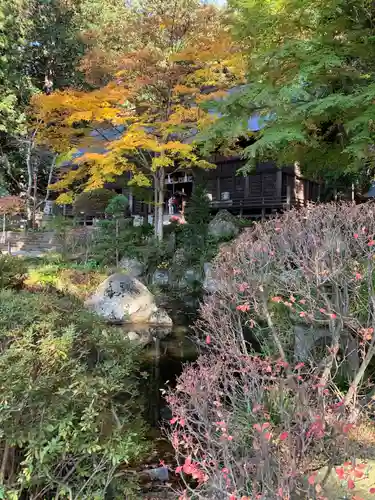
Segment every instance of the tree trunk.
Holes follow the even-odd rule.
[[[165,173],[164,168],[160,168],[156,173],[154,177],[154,197],[155,201],[154,222],[154,233],[156,238],[161,242],[163,238],[163,228],[164,206],[164,182]]]
[[[119,265],[119,221],[117,217],[116,219],[116,265],[117,269]]]
[[[157,209],[158,203],[159,181],[157,174],[155,174],[153,179],[154,183],[154,211],[153,216],[154,232],[155,238],[157,235],[157,227],[158,227],[157,223],[158,213]]]
[[[26,203],[27,219],[27,224],[29,228],[34,227],[35,207],[35,201],[32,195],[33,187],[35,191],[35,184],[34,171],[32,163],[32,152],[34,145],[34,139],[36,134],[36,130],[28,142],[26,154],[27,178]]]
[[[1,241],[4,245],[6,241],[6,216],[4,212],[3,217],[3,224],[2,235],[2,239]]]

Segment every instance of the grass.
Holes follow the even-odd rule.
[[[85,265],[79,265],[75,263],[64,261],[60,255],[51,255],[41,258],[24,258],[28,271],[24,284],[27,289],[42,291],[54,290],[61,293],[73,296],[83,301],[87,298],[108,275],[108,270],[98,267],[96,263],[90,262]]]

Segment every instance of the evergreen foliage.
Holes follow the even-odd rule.
[[[197,184],[194,188],[193,192],[185,211],[187,222],[194,225],[203,225],[208,224],[211,218],[210,213],[211,208],[210,203],[207,192],[203,184]]]
[[[230,4],[235,14],[235,29],[248,55],[248,83],[217,106],[223,116],[204,138],[212,140],[205,147],[211,148],[219,140],[226,144],[234,144],[238,137],[244,136],[251,139],[250,145],[245,149],[244,155],[249,161],[244,171],[249,171],[258,159],[275,159],[280,165],[299,162],[305,174],[314,178],[322,177],[333,180],[345,175],[348,181],[370,179],[374,170],[374,126],[373,122],[375,95],[374,73],[375,37],[374,23],[375,11],[373,4],[365,0],[356,1],[338,0],[273,0],[266,2],[259,0],[232,0]],[[248,118],[258,114],[261,131],[255,134],[248,131]]]
[[[140,413],[140,399],[136,380],[138,349],[126,340],[122,330],[105,326],[70,300],[43,294],[8,291],[0,291],[1,340],[0,381],[3,403],[0,407],[0,427],[2,431],[2,480],[6,490],[6,498],[35,497],[51,498],[104,499],[108,493],[114,498],[128,497],[131,485],[122,474],[115,474],[121,464],[139,460],[145,451],[144,426]]]

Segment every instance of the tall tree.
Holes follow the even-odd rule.
[[[25,71],[32,79],[37,88],[46,90],[59,89],[82,83],[82,79],[80,73],[77,69],[78,64],[84,52],[85,45],[81,35],[84,29],[83,20],[81,16],[81,8],[82,0],[28,0],[27,8],[25,13],[32,21],[28,36],[28,46],[25,52]]]
[[[82,82],[82,74],[75,68],[83,54],[84,43],[80,32],[86,27],[80,15],[81,0],[17,0],[13,2],[0,0],[0,41],[2,48],[2,57],[0,69],[0,184],[13,194],[22,194],[26,199],[30,223],[35,218],[35,210],[48,195],[47,183],[54,164],[53,156],[35,143],[36,128],[28,123],[27,112],[31,96],[38,92],[50,93],[53,88],[61,88]]]
[[[54,187],[64,192],[60,200],[69,201],[73,193],[65,191],[80,185],[89,190],[97,188],[127,171],[132,174],[132,183],[139,185],[153,185],[155,196],[155,233],[161,239],[163,231],[164,184],[166,172],[188,167],[209,168],[215,167],[199,157],[195,150],[193,138],[199,127],[211,121],[213,117],[199,106],[200,102],[221,98],[227,89],[238,83],[243,78],[241,54],[221,21],[220,12],[213,7],[202,6],[197,0],[175,0],[168,4],[161,0],[146,0],[134,6],[133,15],[126,27],[127,38],[132,33],[134,49],[126,51],[118,59],[112,81],[100,89],[90,92],[61,92],[49,97],[39,96],[34,99],[34,116],[43,123],[39,140],[47,143],[57,151],[66,151],[72,143],[79,147],[88,148],[88,152],[78,159],[78,168],[68,170]],[[101,145],[102,151],[94,151],[98,146],[98,137],[105,136],[108,129],[118,131],[118,139]]]
[[[248,85],[223,103],[220,110],[224,116],[211,130],[209,137],[214,142],[219,137],[233,140],[242,135],[246,135],[249,116],[256,114],[260,117],[262,129],[244,153],[249,160],[249,168],[257,158],[273,158],[281,164],[299,162],[304,172],[311,176],[337,178],[344,175],[350,180],[371,176],[374,172],[375,130],[373,121],[375,96],[374,72],[375,68],[375,9],[373,3],[365,0],[272,0],[265,2],[261,0],[231,0],[231,5],[236,14],[235,30],[246,48],[248,59]]]
[[[22,132],[25,119],[24,112],[24,107],[27,103],[33,86],[24,71],[24,52],[26,44],[27,36],[30,26],[30,20],[23,15],[25,11],[26,4],[26,0],[15,0],[13,3],[5,0],[0,0],[0,39],[1,53],[0,76],[0,135],[14,132],[18,133]]]

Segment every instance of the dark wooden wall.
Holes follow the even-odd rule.
[[[267,200],[274,199],[285,199],[289,197],[303,201],[317,201],[319,194],[319,184],[295,175],[294,167],[285,167],[281,169],[277,167],[272,162],[258,164],[254,172],[246,176],[236,174],[244,164],[243,160],[238,159],[236,160],[226,160],[218,162],[216,169],[206,173],[205,179],[206,189],[212,196],[213,201],[220,202],[222,192],[230,192],[230,200],[246,200],[263,198]]]

